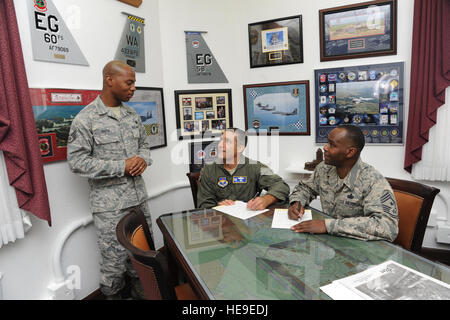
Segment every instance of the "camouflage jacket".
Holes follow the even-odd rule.
[[[90,205],[92,213],[118,210],[140,204],[147,199],[147,194],[145,184],[141,176],[134,177],[124,174],[126,159],[137,155],[145,160],[149,167],[152,162],[150,155],[150,145],[143,125],[139,116],[133,108],[122,105],[120,119],[106,106],[99,97],[83,109],[75,118],[71,125],[67,148],[67,159],[72,172],[88,178],[90,189]]]
[[[354,166],[344,179],[340,179],[335,166],[327,165],[323,162],[318,165],[314,172],[308,180],[299,182],[290,196],[289,203],[299,201],[303,206],[308,204],[319,194],[323,212],[334,219],[325,219],[326,229],[329,234],[355,238],[365,240],[385,240],[394,241],[398,233],[398,216],[396,200],[391,187],[387,181],[376,169],[358,159]]]
[[[273,196],[280,202],[286,202],[290,191],[289,187],[280,176],[274,174],[270,168],[260,162],[252,161],[242,155],[240,161],[233,175],[231,175],[223,166],[223,164],[213,163],[205,166],[201,171],[199,188],[197,195],[198,208],[210,208],[217,205],[221,201],[225,199],[247,201],[253,198],[256,194],[264,189]]]

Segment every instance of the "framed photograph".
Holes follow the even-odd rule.
[[[155,149],[167,146],[167,140],[164,105],[163,94],[163,88],[143,87],[136,87],[136,90],[132,98],[127,102],[123,103],[131,107],[140,115],[140,117],[150,141],[151,149]],[[193,120],[192,108],[187,107],[183,107],[183,119],[188,118],[187,120]],[[188,102],[182,102],[186,104]]]
[[[269,134],[275,133],[281,135],[310,135],[310,118],[309,95],[309,80],[299,81],[272,83],[244,85],[245,126],[248,134],[256,134],[260,133]]]
[[[403,144],[403,78],[404,62],[336,68],[315,70],[316,129],[316,143],[327,143],[328,134],[337,126],[343,124],[352,124],[360,127],[365,137],[366,143],[385,144]]]
[[[42,160],[45,163],[67,160],[67,142],[72,122],[76,115],[86,106],[94,100],[102,92],[98,90],[55,89],[34,88],[29,88],[30,92],[31,100],[39,142]]]
[[[219,140],[214,140],[212,141],[203,141],[193,142],[189,143],[190,161],[189,168],[189,172],[200,172],[203,167],[207,164],[212,163],[217,160],[218,154],[218,148]]]
[[[183,91],[179,90],[175,91],[175,96],[176,116],[178,136],[179,140],[190,138],[201,138],[205,136],[214,137],[222,134],[225,129],[233,127],[232,116],[232,110],[231,89],[211,89],[209,90],[191,90]]]
[[[320,10],[319,13],[321,61],[325,61],[358,58],[385,55],[395,55],[397,51],[397,0],[378,0],[367,2]]]
[[[302,23],[302,15],[287,17],[248,24],[249,40],[250,64],[250,68],[299,63],[303,63]]]

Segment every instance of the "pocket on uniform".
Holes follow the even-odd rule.
[[[132,133],[134,138],[139,138],[140,136],[140,134],[139,129],[132,129]]]
[[[108,158],[122,152],[122,150],[119,137],[116,135],[95,135],[94,133],[94,139],[97,146],[95,149],[96,153],[102,158]]]
[[[94,139],[97,144],[101,145],[114,143],[119,142],[119,138],[117,136],[113,135],[95,135],[94,133]]]

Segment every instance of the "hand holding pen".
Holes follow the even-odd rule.
[[[261,210],[265,209],[270,205],[276,201],[275,197],[269,194],[265,194],[264,196],[258,196],[260,195],[260,191],[255,194],[255,195],[252,199],[248,201],[247,205],[247,209],[252,210]]]
[[[304,208],[299,201],[295,201],[297,202],[292,203],[288,210],[288,215],[289,219],[293,220],[297,220],[303,216],[305,210]]]

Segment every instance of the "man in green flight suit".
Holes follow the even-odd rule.
[[[238,200],[246,202],[248,210],[261,210],[276,202],[284,203],[287,199],[290,191],[289,187],[280,176],[276,175],[269,167],[257,161],[254,161],[242,155],[247,143],[246,133],[242,129],[232,128],[226,130],[223,134],[218,146],[218,160],[214,163],[207,165],[201,170],[200,181],[197,198],[199,208],[210,208],[219,205],[231,205]],[[261,196],[260,192],[265,189],[267,193]]]

